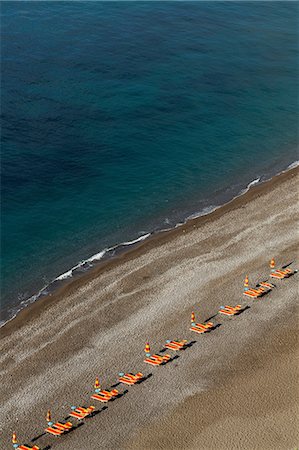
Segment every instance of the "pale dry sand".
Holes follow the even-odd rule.
[[[118,371],[139,371],[153,375],[140,385],[127,388],[127,393],[76,430],[61,438],[42,436],[34,442],[42,448],[82,449],[147,449],[196,448],[289,449],[299,446],[298,425],[298,354],[297,329],[298,275],[277,283],[277,288],[261,300],[253,301],[242,298],[243,277],[248,273],[252,284],[269,276],[268,260],[274,255],[279,265],[293,262],[292,266],[297,268],[298,173],[295,169],[251,191],[208,217],[194,221],[174,232],[160,236],[56,294],[51,298],[40,301],[2,329],[1,376],[1,424],[3,431],[0,444],[3,449],[11,448],[11,432],[16,429],[21,442],[28,442],[44,432],[46,411],[50,407],[54,419],[65,419],[72,405],[88,404],[96,375],[107,388],[116,382]],[[179,358],[162,367],[153,368],[143,363],[144,343],[149,340],[153,351],[161,350],[165,339],[184,338],[196,341],[193,346],[179,354]],[[190,312],[194,309],[199,319],[205,320],[214,315],[221,304],[236,304],[241,301],[251,307],[235,318],[215,316],[212,320],[220,326],[211,333],[197,336],[189,332]]]

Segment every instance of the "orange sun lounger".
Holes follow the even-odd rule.
[[[95,409],[95,407],[94,406],[90,406],[86,408],[82,407],[74,408],[70,414],[69,414],[70,416],[79,420],[81,420],[91,415]]]
[[[61,435],[70,430],[73,426],[74,425],[70,422],[65,423],[65,424],[58,422],[56,422],[44,430],[47,432],[53,435],[57,436]]]
[[[163,355],[153,354],[155,355],[151,355],[145,359],[144,358],[144,362],[153,365],[160,365],[164,364],[170,360],[171,358],[171,356],[167,354],[162,356]]]
[[[195,324],[191,326],[190,330],[199,333],[204,333],[210,331],[214,326],[215,325],[211,322],[209,322],[205,324],[195,323]]]
[[[129,373],[123,374],[119,374],[119,382],[129,385],[131,385],[135,384],[143,379],[144,379],[144,375],[140,372],[139,371],[136,375]]]
[[[119,392],[117,389],[114,389],[110,391],[104,390],[99,391],[99,392],[92,395],[91,398],[105,403],[109,401],[118,396]]]
[[[251,288],[243,292],[243,294],[252,298],[257,298],[269,292],[270,292],[271,288],[267,287],[260,287],[256,288]]]
[[[22,444],[24,445],[19,445],[17,448],[17,450],[40,450],[40,448],[38,446],[34,445],[33,447],[29,447],[29,446]]]
[[[265,282],[260,282],[259,285],[260,286],[270,289],[274,288],[276,286],[272,284],[273,283]]]
[[[220,308],[219,313],[226,315],[230,315],[229,316],[237,314],[241,309],[242,307],[241,305],[237,305],[234,307],[227,305],[223,306],[225,307],[221,307],[221,310]]]
[[[294,274],[294,272],[292,269],[288,269],[289,268],[285,269],[278,269],[274,271],[270,274],[270,277],[278,279],[282,279],[287,278]]]
[[[176,351],[181,350],[185,348],[186,348],[187,342],[189,341],[185,340],[177,341],[171,340],[167,340],[169,341],[166,341],[165,347],[172,350]]]

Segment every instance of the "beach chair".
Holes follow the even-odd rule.
[[[271,272],[270,277],[277,279],[283,279],[288,278],[294,274],[294,271],[291,269],[287,268],[285,269],[276,269],[275,271]]]
[[[144,360],[145,363],[156,366],[160,365],[165,364],[171,359],[171,356],[167,354],[162,356],[163,355],[153,354],[155,355],[151,355],[145,359]]]
[[[267,282],[260,282],[259,285],[260,286],[270,289],[270,290],[274,288],[276,286],[271,283]]]
[[[211,330],[214,326],[215,325],[211,322],[209,322],[205,324],[197,323],[195,323],[195,324],[191,326],[190,331],[193,331],[200,334],[203,333],[211,331]]]
[[[221,314],[231,316],[238,314],[242,308],[242,306],[241,305],[237,305],[234,307],[227,305],[220,307],[219,312]]]
[[[117,389],[113,389],[110,391],[104,390],[100,390],[99,392],[92,395],[91,398],[97,400],[101,402],[106,403],[112,400],[119,395],[119,391]]]
[[[263,287],[251,288],[243,292],[244,295],[249,297],[252,298],[257,298],[262,296],[266,294],[271,291],[271,288],[269,287],[261,286]]]
[[[94,406],[90,406],[86,408],[82,407],[75,408],[77,407],[72,407],[72,410],[70,414],[69,414],[70,416],[79,420],[81,420],[83,419],[91,416],[95,409],[95,407]]]
[[[186,348],[188,342],[187,340],[175,341],[171,340],[167,340],[165,346],[165,347],[174,351],[182,350]]]
[[[69,431],[73,428],[73,424],[70,422],[63,423],[57,422],[45,429],[46,432],[55,436],[59,436]]]
[[[17,450],[40,450],[40,448],[39,447],[35,445],[32,447],[30,447],[26,445],[22,444],[23,445],[19,445],[17,448]]]
[[[119,382],[122,383],[129,385],[133,385],[139,382],[144,379],[144,375],[140,372],[139,372],[135,375],[131,373],[125,373],[127,374],[121,373],[119,375]]]

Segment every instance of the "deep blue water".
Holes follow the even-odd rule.
[[[232,198],[253,179],[274,175],[298,158],[298,5],[294,2],[231,2],[227,3],[211,2],[2,2],[2,300],[2,313],[34,293],[48,282],[80,261],[108,246],[135,238],[148,231],[172,225],[188,215]]]

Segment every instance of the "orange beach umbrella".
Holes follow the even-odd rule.
[[[17,444],[17,437],[15,432],[13,432],[12,437],[12,442],[13,444]]]
[[[150,346],[148,342],[145,344],[145,346],[144,350],[146,354],[150,354]]]
[[[51,422],[51,414],[50,410],[47,411],[46,420],[48,423]]]
[[[99,379],[97,376],[95,380],[94,387],[95,389],[99,389],[100,388],[100,384]]]
[[[275,261],[273,257],[270,262],[270,268],[273,269],[275,268]]]
[[[249,286],[249,279],[247,275],[246,276],[244,282],[244,288],[248,288]]]

